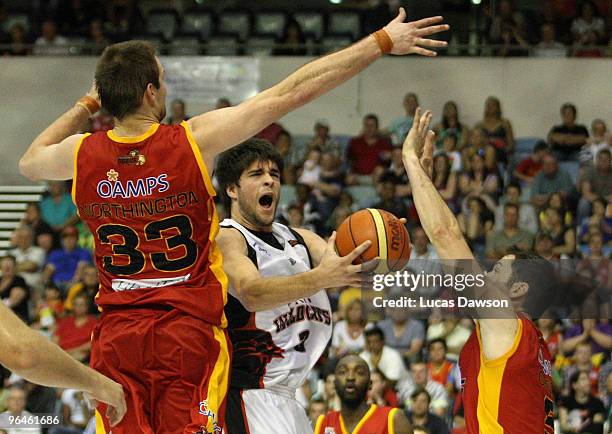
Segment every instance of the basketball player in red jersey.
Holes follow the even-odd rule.
[[[553,404],[550,353],[534,323],[524,314],[541,315],[552,298],[551,290],[552,266],[540,257],[519,252],[503,258],[486,274],[485,287],[480,295],[508,299],[512,307],[496,312],[488,311],[489,319],[483,317],[488,313],[477,312],[476,328],[462,350],[459,362],[462,380],[462,396],[468,433],[505,434],[553,433]],[[403,160],[412,187],[414,200],[422,225],[442,260],[470,260],[470,266],[479,272],[476,261],[463,236],[455,217],[437,191],[430,178],[431,174],[434,133],[429,130],[431,112],[422,113],[417,109],[414,123],[403,145]],[[492,313],[499,318],[491,319]]]
[[[227,298],[227,278],[222,270],[220,253],[214,241],[219,227],[213,199],[215,193],[208,173],[217,154],[253,136],[270,123],[348,80],[385,53],[436,55],[425,47],[443,47],[445,43],[425,38],[448,28],[439,16],[404,24],[405,13],[402,8],[398,16],[381,30],[347,48],[307,64],[275,86],[236,106],[204,113],[178,125],[159,125],[165,116],[166,89],[164,71],[150,44],[134,41],[112,45],[103,52],[96,69],[94,88],[36,138],[20,161],[20,172],[32,179],[73,179],[73,198],[81,216],[95,236],[95,258],[101,281],[98,303],[104,312],[92,339],[92,366],[123,385],[128,395],[128,414],[112,433],[218,433],[222,430],[230,359],[223,308]],[[99,107],[100,103],[114,118],[114,130],[92,134],[74,134]]]
[[[341,400],[341,411],[330,411],[325,415],[319,417],[316,424],[314,434],[411,434],[412,430],[410,423],[404,414],[400,409],[391,407],[379,407],[375,404],[367,405],[367,392],[371,385],[369,368],[367,362],[357,355],[350,354],[341,358],[338,362],[335,369],[335,385],[336,391]]]

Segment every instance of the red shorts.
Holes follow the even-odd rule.
[[[122,422],[112,429],[112,434],[167,434],[220,433],[223,426],[230,365],[230,347],[227,331],[177,310],[132,309],[105,311],[93,334],[91,358],[91,367],[121,384],[126,392],[127,412]],[[97,409],[97,433],[109,433],[111,428],[105,417],[106,408],[101,404]]]

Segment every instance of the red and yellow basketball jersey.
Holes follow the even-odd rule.
[[[472,434],[484,433],[489,434],[552,434],[554,421],[552,386],[552,367],[550,354],[541,334],[530,320],[520,317],[517,334],[512,347],[505,355],[493,360],[485,360],[482,351],[480,332],[478,325],[466,343],[460,355],[461,387],[467,433]]]
[[[226,321],[223,310],[226,302],[227,278],[222,268],[220,252],[214,240],[218,230],[218,219],[214,203],[215,192],[201,155],[187,124],[169,126],[155,124],[144,134],[138,137],[118,137],[111,131],[86,135],[76,149],[72,196],[82,220],[87,223],[94,237],[95,247],[95,260],[100,276],[100,290],[96,301],[102,309],[130,306],[155,305],[170,306],[218,326],[225,327]]]
[[[314,434],[394,434],[393,422],[393,418],[395,414],[399,409],[391,407],[379,407],[375,405],[371,405],[369,409],[351,433],[347,431],[342,417],[339,411],[328,412],[325,416],[320,416],[315,427]]]

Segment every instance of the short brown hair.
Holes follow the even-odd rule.
[[[97,65],[95,76],[96,83],[102,106],[112,115],[120,120],[126,116],[136,111],[141,104],[143,95],[149,83],[159,89],[160,85],[159,78],[159,70],[155,55],[155,49],[151,43],[144,41],[126,41],[109,46],[103,52]]]

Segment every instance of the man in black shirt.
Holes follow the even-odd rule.
[[[573,104],[569,103],[565,103],[561,108],[561,115],[563,123],[552,128],[548,135],[548,141],[558,160],[561,161],[578,161],[578,155],[581,148],[585,144],[589,134],[587,129],[584,125],[576,124],[577,110]]]
[[[412,411],[408,413],[408,417],[411,423],[415,426],[421,426],[427,429],[427,432],[431,434],[449,434],[449,430],[443,419],[429,411],[429,407],[431,398],[428,392],[419,386],[411,395],[412,403]]]
[[[565,433],[578,433],[603,434],[603,426],[605,411],[603,403],[591,394],[591,386],[589,376],[586,371],[578,371],[571,377],[570,382],[573,392],[571,396],[563,398],[559,405],[559,412],[561,428]]]

